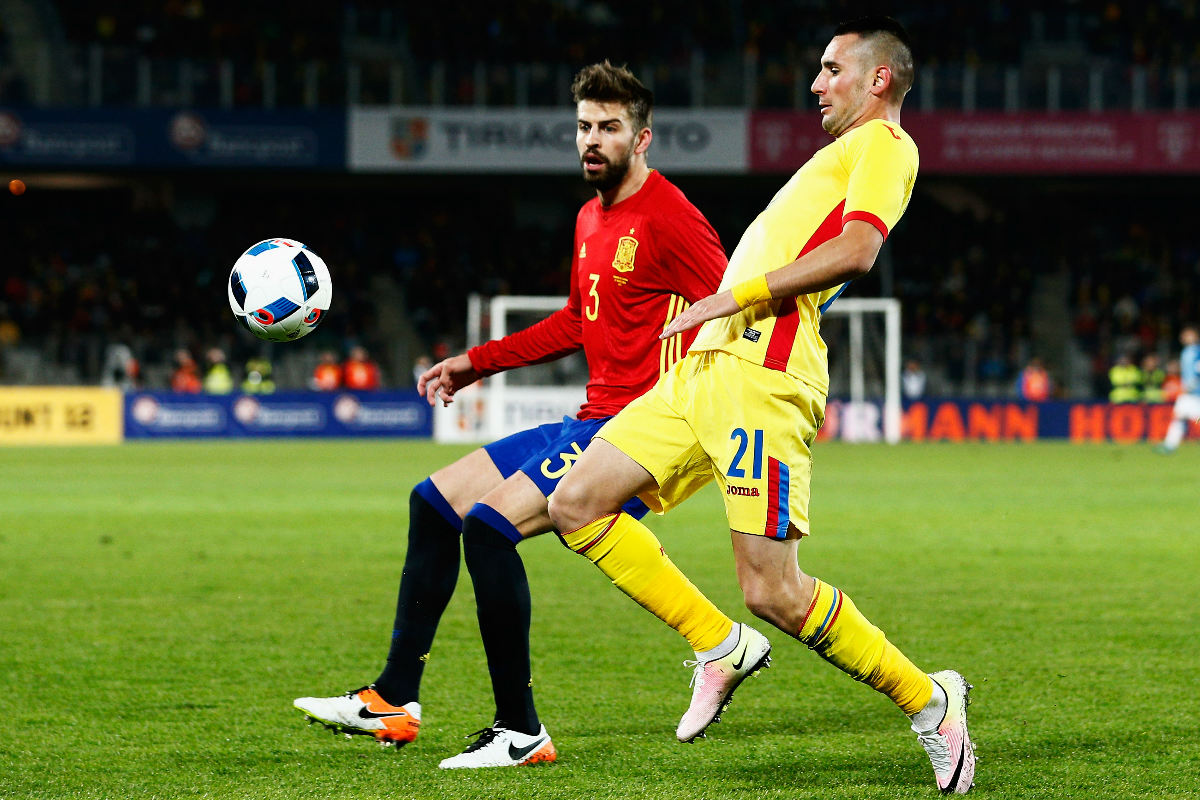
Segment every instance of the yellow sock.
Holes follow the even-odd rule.
[[[798,638],[825,659],[857,680],[863,682],[892,699],[909,716],[923,709],[932,697],[932,680],[886,639],[884,634],[861,614],[849,597],[834,587],[817,580],[813,600]]]
[[[561,534],[563,540],[573,550],[589,559],[626,594],[682,635],[696,651],[710,650],[720,645],[732,630],[733,622],[705,597],[671,561],[652,532],[632,517],[624,512],[600,518],[574,531]]]

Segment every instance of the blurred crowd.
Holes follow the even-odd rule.
[[[1180,326],[1200,318],[1200,236],[1176,221],[1200,210],[1184,179],[1161,180],[1151,187],[1116,181],[1003,181],[971,183],[929,181],[917,194],[902,226],[925,235],[900,235],[890,245],[896,267],[894,294],[904,302],[904,347],[926,367],[940,370],[936,391],[985,395],[1010,395],[1023,367],[1035,357],[1045,364],[1059,390],[1075,396],[1107,397],[1110,388],[1109,369],[1123,355],[1137,365],[1150,354],[1164,364],[1170,360]],[[879,281],[874,275],[862,282],[866,295]],[[1166,206],[1182,216],[1175,218],[1161,213]]]
[[[335,59],[339,54],[343,43],[335,28],[342,22],[337,4],[302,4],[265,0],[248,3],[225,0],[125,0],[120,3],[93,4],[60,0],[54,3],[66,38],[76,44],[98,43],[128,46],[149,57],[162,56],[193,58],[254,58],[270,60]]]
[[[231,366],[224,351],[218,347],[211,347],[205,352],[203,367],[190,349],[180,348],[174,353],[168,388],[173,392],[187,394],[229,394],[236,390],[246,394],[273,394],[277,388],[271,359],[264,355],[250,356],[241,367]],[[321,351],[306,388],[321,392],[344,391],[376,391],[384,388],[379,366],[363,346],[355,345],[342,360],[332,349]],[[117,386],[127,391],[143,389],[140,363],[128,345],[117,343],[109,347],[102,384]]]
[[[1139,362],[1135,362],[1133,354],[1123,352],[1108,371],[1109,390],[1107,399],[1113,403],[1173,403],[1184,390],[1180,359],[1172,356],[1164,363],[1156,352],[1146,352]]]
[[[413,385],[413,366],[424,356],[440,357],[465,345],[467,294],[565,294],[574,214],[588,192],[568,179],[531,177],[443,180],[402,185],[356,184],[313,191],[252,181],[202,188],[190,181],[81,192],[31,190],[18,200],[9,197],[0,225],[8,262],[0,286],[0,382],[29,380],[20,360],[33,358],[60,371],[40,374],[40,381],[99,383],[122,359],[111,352],[124,347],[139,366],[137,381],[148,388],[167,388],[185,350],[201,382],[213,348],[224,354],[236,386],[246,380],[248,360],[264,357],[275,366],[271,381],[285,389],[333,385],[332,371],[317,381],[314,370],[324,363],[340,365],[359,346],[376,356],[381,385],[403,389]],[[1141,370],[1148,356],[1167,369],[1181,325],[1200,319],[1200,233],[1172,221],[1200,213],[1200,204],[1185,184],[1160,181],[1137,190],[1117,179],[1066,181],[1061,188],[1021,181],[932,179],[919,185],[899,235],[889,239],[883,263],[849,289],[848,296],[873,296],[889,291],[903,301],[903,349],[925,374],[924,393],[943,396],[1026,396],[1025,369],[1038,362],[1051,396],[1109,397],[1112,367],[1123,355]],[[319,330],[300,342],[269,346],[235,325],[225,298],[229,268],[246,246],[273,234],[303,239],[330,264],[334,280],[333,306]],[[728,251],[769,195],[774,178],[676,179],[714,223]]]
[[[1200,13],[1194,0],[1159,0],[1155,2],[991,0],[973,3],[910,3],[898,8],[895,3],[867,0],[853,3],[801,0],[785,3],[758,0],[724,3],[713,0],[652,0],[633,7],[605,0],[529,0],[523,3],[482,5],[461,0],[430,4],[364,0],[309,5],[270,0],[248,4],[224,0],[134,0],[119,4],[90,4],[60,1],[54,4],[70,41],[107,41],[138,46],[147,53],[197,57],[257,55],[268,58],[337,58],[358,37],[387,43],[417,59],[510,62],[561,62],[578,64],[619,49],[618,57],[636,65],[689,57],[697,46],[711,53],[752,50],[764,56],[789,55],[826,39],[831,26],[851,15],[889,12],[901,20],[921,47],[918,56],[924,62],[1015,62],[1028,44],[1049,41],[1074,44],[1093,55],[1137,64],[1161,60],[1178,64],[1195,58],[1200,44]]]
[[[404,183],[305,175],[233,178],[134,178],[97,191],[31,191],[0,215],[8,262],[0,280],[0,383],[27,379],[40,364],[39,380],[99,382],[122,360],[138,363],[137,381],[153,389],[169,386],[185,351],[202,383],[209,353],[222,352],[238,386],[256,357],[274,364],[272,384],[305,387],[330,350],[337,365],[357,346],[376,355],[383,385],[408,386],[416,360],[462,347],[467,293],[559,294],[566,291],[574,213],[588,193],[557,178],[432,178]],[[793,84],[797,68],[809,73],[833,23],[851,14],[894,11],[911,30],[922,65],[1000,63],[1055,57],[1170,68],[1200,59],[1200,2],[1165,0],[1145,3],[986,0],[968,4],[912,3],[900,11],[884,3],[652,1],[633,8],[601,0],[537,0],[516,4],[406,4],[369,0],[300,6],[275,0],[239,5],[227,0],[134,0],[121,4],[52,4],[69,46],[101,43],[149,57],[317,62],[325,80],[347,59],[371,54],[413,66],[441,60],[469,65],[446,87],[450,100],[471,101],[475,62],[579,64],[605,57],[630,63],[654,83],[662,103],[671,103],[671,84],[656,66],[689,64],[698,51],[713,61],[755,55],[765,76],[764,96]],[[1033,180],[922,180],[902,226],[914,233],[890,239],[886,261],[851,290],[851,295],[893,294],[902,300],[905,353],[921,370],[923,391],[942,395],[1025,396],[1027,371],[1039,363],[1050,395],[1109,397],[1114,366],[1125,361],[1146,373],[1147,358],[1167,367],[1179,326],[1200,319],[1200,235],[1177,221],[1200,212],[1200,203],[1185,179],[1136,183],[1117,179]],[[321,328],[302,344],[266,346],[233,326],[224,299],[229,265],[248,245],[270,235],[303,239],[334,268],[334,306]],[[673,176],[712,221],[729,250],[778,185],[775,175],[689,182]],[[20,103],[8,34],[0,27],[0,104]]]
[[[345,103],[346,65],[363,66],[360,102],[386,102],[392,66],[399,68],[413,96],[430,97],[411,90],[412,81],[428,81],[429,66],[436,61],[443,66],[439,102],[472,103],[483,90],[491,103],[512,103],[516,93],[511,65],[573,66],[602,58],[633,64],[655,87],[662,105],[689,101],[691,68],[701,59],[709,92],[720,92],[722,83],[739,80],[746,59],[756,61],[758,106],[791,106],[799,78],[806,85],[833,24],[864,13],[893,13],[908,27],[917,45],[918,62],[931,70],[944,66],[1034,66],[1049,63],[1168,69],[1195,62],[1200,44],[1200,15],[1195,0],[1159,0],[1155,2],[990,0],[973,3],[910,3],[903,7],[874,0],[855,2],[741,0],[734,3],[658,0],[632,5],[603,0],[529,0],[521,3],[484,5],[462,1],[398,4],[385,0],[344,0],[340,3],[299,4],[268,0],[248,4],[222,0],[134,0],[116,5],[59,1],[53,4],[67,45],[80,54],[100,44],[112,84],[132,93],[134,59],[187,59],[200,69],[221,59],[236,65],[236,104],[262,103],[261,66],[268,62],[278,66],[276,93],[281,104],[300,104],[304,71],[310,64],[324,103]],[[29,99],[18,75],[5,70],[0,30],[0,103],[16,104]],[[545,91],[534,102],[562,104],[548,76]],[[740,87],[725,96],[741,103]],[[488,65],[481,76],[475,65]]]
[[[321,231],[324,239],[311,245],[338,267],[335,301],[356,312],[331,315],[315,335],[324,346],[347,352],[354,344],[371,347],[378,343],[369,285],[358,277],[361,263],[377,259],[370,245],[357,246],[336,214],[321,219],[273,187],[264,186],[261,193],[226,192],[220,201],[206,191],[154,179],[130,187],[75,191],[34,190],[10,202],[0,216],[0,233],[10,255],[0,283],[0,381],[29,379],[29,369],[21,369],[32,354],[42,365],[58,366],[57,370],[43,370],[39,377],[50,382],[99,382],[119,358],[110,353],[125,347],[140,366],[138,379],[151,388],[165,387],[183,350],[200,364],[211,348],[220,348],[236,365],[271,352],[271,347],[235,326],[226,298],[229,271],[239,254],[257,241],[284,231]]]
[[[360,348],[381,355],[376,381],[392,387],[409,387],[412,362],[423,353],[446,352],[450,341],[462,345],[467,293],[557,293],[565,288],[570,236],[573,208],[563,204],[562,230],[552,232],[514,220],[512,206],[474,192],[422,198],[420,193],[354,189],[311,191],[308,176],[291,188],[266,178],[219,189],[153,179],[127,187],[85,191],[32,190],[19,199],[6,197],[0,227],[8,258],[0,283],[0,383],[27,380],[98,383],[113,371],[109,362],[137,361],[139,383],[151,389],[171,385],[181,351],[189,354],[201,379],[206,355],[217,347],[239,371],[250,358],[267,357],[276,364],[274,380],[295,389],[305,386],[322,350],[348,355]],[[261,342],[235,324],[226,299],[229,271],[239,254],[258,240],[277,234],[302,239],[332,267],[334,305],[317,330],[302,342],[277,345]],[[33,359],[44,367],[36,376],[22,366]],[[130,352],[130,360],[110,355],[114,350]],[[349,386],[354,372],[346,361]]]

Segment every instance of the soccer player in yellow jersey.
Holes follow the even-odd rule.
[[[841,25],[826,48],[811,91],[818,96],[823,129],[835,138],[802,166],[747,229],[730,260],[718,293],[698,301],[665,328],[664,337],[704,324],[689,353],[650,390],[607,423],[550,497],[549,512],[568,546],[592,560],[626,592],[677,629],[681,627],[664,598],[676,595],[663,581],[637,580],[640,571],[656,569],[653,558],[638,556],[626,543],[640,536],[641,523],[619,510],[626,499],[637,495],[660,514],[715,477],[724,497],[739,580],[748,608],[856,679],[885,694],[903,710],[931,759],[938,787],[945,793],[964,793],[972,787],[976,757],[965,725],[969,686],[955,670],[926,674],[889,642],[842,591],[798,569],[798,542],[809,533],[810,451],[824,416],[828,379],[826,348],[820,336],[820,317],[850,281],[866,273],[909,202],[918,167],[917,146],[899,125],[899,108],[914,79],[911,47],[905,30],[891,18],[872,16]],[[720,659],[697,657],[692,703],[676,731],[680,741],[692,741],[718,715],[760,651],[741,644]]]

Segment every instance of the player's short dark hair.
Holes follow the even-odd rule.
[[[857,34],[869,45],[877,61],[888,65],[892,72],[895,97],[902,98],[912,88],[915,73],[912,41],[903,25],[891,17],[879,15],[861,17],[842,23],[835,29],[834,36]]]
[[[572,98],[576,104],[584,100],[603,103],[618,103],[626,107],[635,130],[651,127],[654,101],[653,92],[643,85],[626,66],[614,66],[607,60],[584,67],[577,73],[571,86]]]

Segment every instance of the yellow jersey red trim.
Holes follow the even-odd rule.
[[[748,227],[730,259],[721,284],[722,291],[786,265],[839,235],[848,221],[867,221],[886,238],[909,204],[919,165],[917,146],[897,123],[874,119],[846,133],[815,153],[789,180]],[[690,350],[720,350],[799,378],[820,391],[828,392],[827,350],[820,334],[820,317],[846,286],[840,285],[814,293],[753,304],[731,316],[704,323]]]

